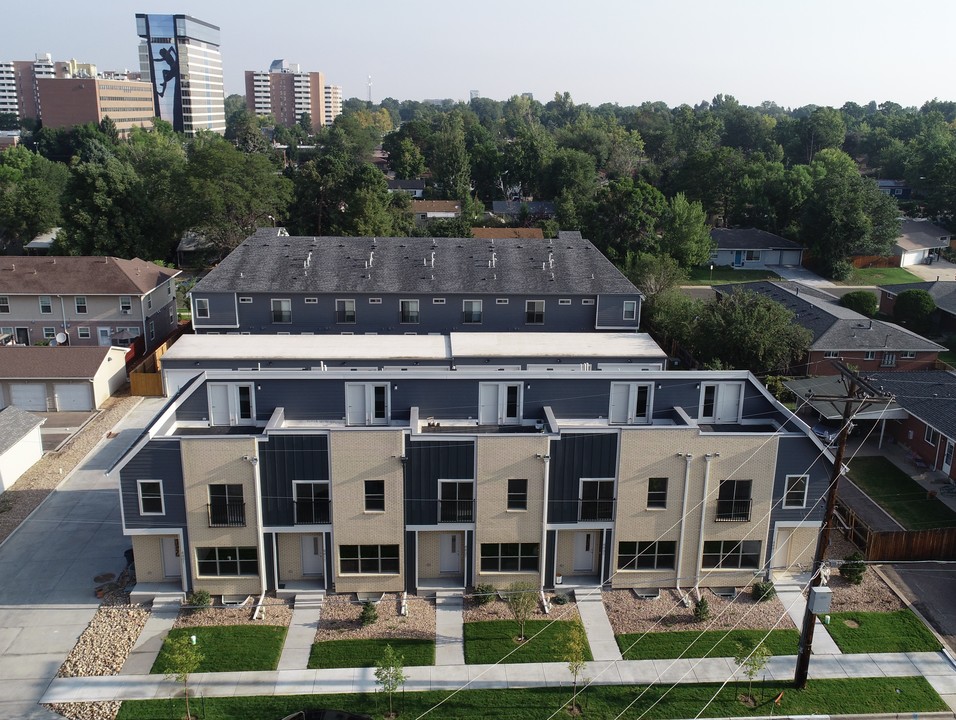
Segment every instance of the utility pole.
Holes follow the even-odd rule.
[[[842,474],[846,443],[854,413],[853,404],[860,403],[859,409],[870,403],[879,402],[890,402],[892,398],[880,397],[882,393],[876,389],[841,362],[833,363],[844,378],[849,380],[847,395],[842,397],[812,396],[811,399],[827,400],[835,402],[844,401],[842,424],[838,438],[838,444],[829,486],[825,513],[815,552],[812,577],[810,587],[819,587],[822,583],[822,574],[834,519],[838,482]],[[798,657],[793,684],[799,689],[806,688],[816,617],[811,611],[809,601],[804,616]],[[858,386],[862,386],[865,391],[862,396],[858,397]]]

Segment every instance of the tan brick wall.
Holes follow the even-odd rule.
[[[440,533],[434,532],[418,532],[418,578],[436,578],[440,576]]]
[[[301,567],[301,535],[293,534],[277,534],[276,543],[279,577],[280,582],[299,580],[303,578]]]
[[[141,582],[163,582],[165,579],[160,536],[150,535],[151,536],[137,535],[131,537],[133,548],[137,580]]]
[[[578,533],[585,531],[571,530],[558,530],[556,545],[556,573],[563,576],[584,575],[598,574],[600,566],[601,546],[603,539],[603,532],[598,530],[591,530],[593,537],[592,541],[595,545],[593,561],[590,570],[574,571],[574,560],[575,538]]]
[[[331,486],[334,541],[333,558],[335,590],[339,592],[391,592],[404,590],[404,501],[402,464],[398,458],[402,455],[403,439],[401,430],[361,430],[334,431],[330,433]],[[338,547],[353,544],[399,544],[400,573],[393,575],[340,575]],[[364,480],[385,480],[385,513],[364,511]]]
[[[779,571],[788,570],[799,570],[801,565],[804,569],[812,566],[819,530],[819,526],[784,526],[776,528],[775,533],[771,567]]]
[[[210,440],[183,438],[181,442],[187,524],[190,542],[189,564],[196,588],[206,590],[213,594],[260,593],[264,587],[259,577],[206,577],[198,575],[195,550],[200,547],[258,547],[257,511],[258,499],[255,487],[255,471],[251,463],[242,459],[243,455],[256,455],[256,441],[248,436]],[[242,527],[209,527],[207,506],[209,501],[208,488],[209,484],[242,484],[246,525]],[[261,569],[264,559],[259,557]]]

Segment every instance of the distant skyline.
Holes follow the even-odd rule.
[[[367,96],[367,76],[372,75],[372,101],[441,98],[467,101],[471,90],[498,101],[527,91],[545,103],[557,92],[569,92],[576,103],[633,105],[660,100],[671,106],[698,103],[723,92],[750,106],[769,100],[786,107],[893,101],[913,107],[933,98],[956,99],[949,37],[956,24],[956,1],[930,0],[906,4],[882,0],[611,0],[508,3],[496,0],[470,5],[424,0],[393,4],[364,0],[330,3],[275,0],[254,12],[227,0],[203,0],[191,3],[103,0],[90,4],[54,2],[42,11],[22,1],[5,7],[0,49],[3,60],[24,60],[49,51],[56,60],[75,59],[96,64],[99,70],[138,70],[135,13],[183,13],[220,26],[226,94],[244,93],[244,70],[266,70],[274,59],[283,58],[307,71],[323,71],[328,83],[343,86],[343,98]]]

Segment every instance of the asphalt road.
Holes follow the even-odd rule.
[[[920,613],[924,615],[938,633],[942,636],[951,651],[956,652],[956,605],[953,601],[956,596],[956,568],[953,564],[926,562],[892,566],[884,565],[881,569]]]

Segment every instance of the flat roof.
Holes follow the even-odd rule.
[[[454,332],[449,335],[453,355],[460,358],[467,357],[587,357],[602,358],[625,357],[652,357],[667,358],[666,354],[647,333],[622,332],[618,333],[559,333],[515,332],[492,333],[482,332]]]
[[[329,359],[367,359],[450,360],[447,335],[274,335],[265,337],[261,335],[183,335],[164,355],[161,361],[182,360],[290,360],[307,359],[317,361]]]

